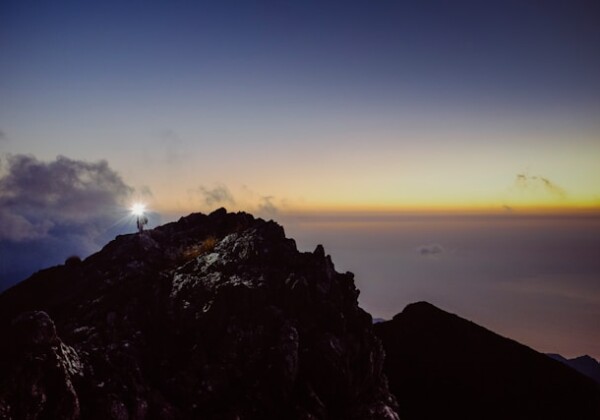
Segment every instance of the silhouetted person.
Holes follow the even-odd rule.
[[[138,232],[140,233],[144,232],[143,231],[144,226],[148,223],[148,218],[143,215],[137,217],[137,224]]]

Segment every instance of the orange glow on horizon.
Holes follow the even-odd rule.
[[[545,204],[537,204],[509,206],[505,205],[486,205],[482,204],[468,205],[454,205],[448,204],[430,205],[422,205],[416,204],[404,205],[348,204],[335,205],[331,204],[321,204],[294,206],[287,206],[279,209],[277,214],[284,215],[310,215],[314,216],[323,215],[379,215],[383,216],[390,215],[498,215],[513,216],[526,215],[531,216],[538,215],[542,216],[563,215],[600,216],[600,204],[596,203],[559,205]],[[196,212],[208,213],[221,206],[217,206],[212,209],[202,208],[161,206],[156,209],[162,212],[174,214],[174,213],[185,214]],[[260,213],[260,209],[250,206],[239,206],[223,205],[229,211],[242,211],[253,214]]]

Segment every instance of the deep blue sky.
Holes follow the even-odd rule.
[[[108,95],[124,90],[133,94],[146,94],[149,89],[170,90],[202,88],[211,93],[220,87],[242,85],[247,89],[323,90],[324,95],[365,95],[379,98],[384,93],[393,102],[396,94],[423,95],[444,99],[476,98],[486,104],[492,95],[529,105],[546,106],[546,100],[562,101],[584,107],[598,103],[600,88],[600,32],[598,3],[591,1],[488,1],[457,2],[445,1],[403,2],[398,1],[320,2],[164,2],[21,2],[3,1],[1,10],[2,68],[2,88],[6,95],[22,93],[25,85],[32,89],[84,89]],[[542,99],[529,104],[532,97]]]

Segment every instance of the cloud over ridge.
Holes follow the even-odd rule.
[[[7,173],[0,181],[0,240],[18,241],[36,239],[52,234],[53,228],[63,226],[79,233],[84,233],[90,229],[101,228],[104,220],[132,193],[133,189],[124,183],[120,176],[108,166],[106,160],[93,163],[74,160],[61,156],[52,162],[42,162],[31,156],[16,155],[8,158]]]
[[[5,283],[15,281],[46,265],[59,263],[69,254],[87,254],[96,250],[115,233],[111,231],[123,213],[127,202],[134,190],[124,182],[118,173],[111,169],[106,161],[90,162],[76,160],[61,156],[50,162],[45,162],[28,155],[13,155],[3,159],[0,184],[0,291]]]

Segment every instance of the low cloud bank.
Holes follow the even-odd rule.
[[[71,254],[88,255],[116,234],[115,227],[134,189],[126,184],[118,174],[110,168],[106,161],[92,162],[79,161],[60,156],[55,161],[43,162],[32,156],[14,155],[5,159],[2,166],[3,175],[0,179],[0,290],[13,284],[35,271],[48,265],[60,263]]]

